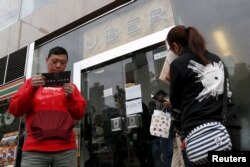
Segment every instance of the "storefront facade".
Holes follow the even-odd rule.
[[[50,48],[57,45],[63,46],[68,50],[70,63],[67,70],[73,70],[73,82],[76,83],[88,102],[87,111],[85,118],[78,122],[77,128],[81,127],[80,142],[80,166],[138,166],[152,163],[152,159],[150,155],[150,142],[149,125],[150,121],[147,117],[148,109],[148,105],[151,100],[151,93],[158,87],[168,92],[168,86],[160,82],[158,77],[165,58],[166,46],[164,42],[169,28],[174,25],[174,21],[170,1],[161,0],[153,1],[148,0],[144,1],[136,1],[109,14],[93,22],[71,32],[42,46],[37,48],[34,53],[34,62],[32,72],[34,74],[47,70],[44,62]],[[132,97],[126,99],[125,90],[130,85],[134,85],[130,89]],[[81,60],[86,60],[82,69],[77,69],[73,63],[79,62],[81,67]],[[132,96],[135,90],[139,95]],[[128,111],[129,105],[131,109]]]
[[[86,117],[77,123],[78,134],[80,166],[130,166],[140,166],[140,159],[147,159],[147,150],[138,149],[150,140],[143,128],[147,123],[144,113],[149,112],[152,102],[151,93],[161,89],[168,93],[169,86],[158,79],[164,60],[167,47],[164,41],[169,30],[172,26],[180,24],[197,27],[205,37],[208,50],[218,54],[224,61],[230,73],[230,80],[234,99],[237,105],[238,114],[241,124],[241,146],[242,150],[250,150],[249,144],[250,140],[249,111],[248,86],[250,81],[249,70],[250,60],[248,54],[248,30],[250,26],[249,14],[250,4],[247,0],[231,1],[227,0],[217,1],[201,1],[193,0],[185,2],[181,0],[137,0],[106,13],[100,17],[60,34],[53,38],[39,37],[34,40],[34,50],[32,66],[28,67],[26,77],[46,71],[45,60],[50,48],[57,46],[64,46],[69,52],[69,63],[67,69],[73,71],[72,81],[77,85],[88,102]],[[105,0],[106,4],[113,3]],[[141,140],[140,136],[144,136],[144,140]],[[160,106],[156,102],[156,107]],[[138,152],[144,153],[139,155]]]

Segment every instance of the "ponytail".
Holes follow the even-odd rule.
[[[193,27],[187,27],[185,31],[187,32],[188,36],[188,46],[192,51],[192,53],[193,51],[198,58],[199,58],[203,65],[205,65],[209,64],[209,62],[207,58],[205,56],[206,49],[205,46],[205,41],[201,34]]]

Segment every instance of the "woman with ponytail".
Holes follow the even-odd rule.
[[[216,55],[206,50],[205,40],[195,27],[187,27],[180,25],[174,27],[170,30],[166,39],[171,51],[172,51],[179,57],[173,61],[170,66],[170,76],[171,80],[170,89],[170,97],[171,107],[175,110],[181,111],[181,126],[186,138],[186,142],[187,148],[186,152],[188,157],[192,164],[206,166],[208,161],[207,156],[207,151],[203,146],[210,144],[212,145],[211,141],[202,140],[198,142],[199,144],[192,145],[193,136],[202,131],[205,131],[211,127],[219,127],[225,132],[223,136],[219,136],[216,140],[227,141],[227,146],[220,149],[224,151],[231,150],[232,145],[227,131],[223,124],[223,118],[222,114],[223,108],[223,94],[227,92],[228,99],[231,99],[232,93],[228,87],[228,91],[224,91],[224,81],[226,69],[221,59]],[[188,151],[188,146],[196,147],[196,150]],[[207,133],[215,133],[212,129]],[[194,155],[193,151],[198,152]],[[208,136],[204,138],[213,138]],[[224,138],[226,136],[229,138]],[[218,131],[219,135],[221,135]]]

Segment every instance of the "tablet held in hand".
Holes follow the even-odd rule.
[[[63,86],[65,82],[66,83],[70,83],[71,71],[62,71],[64,72],[52,73],[42,73],[42,74],[45,78],[45,85],[44,85],[45,87],[52,86]]]

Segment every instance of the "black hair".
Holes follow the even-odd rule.
[[[53,55],[66,55],[66,56],[68,60],[68,54],[65,48],[58,46],[55,47],[50,49],[48,56],[48,59],[51,55],[55,54]]]

